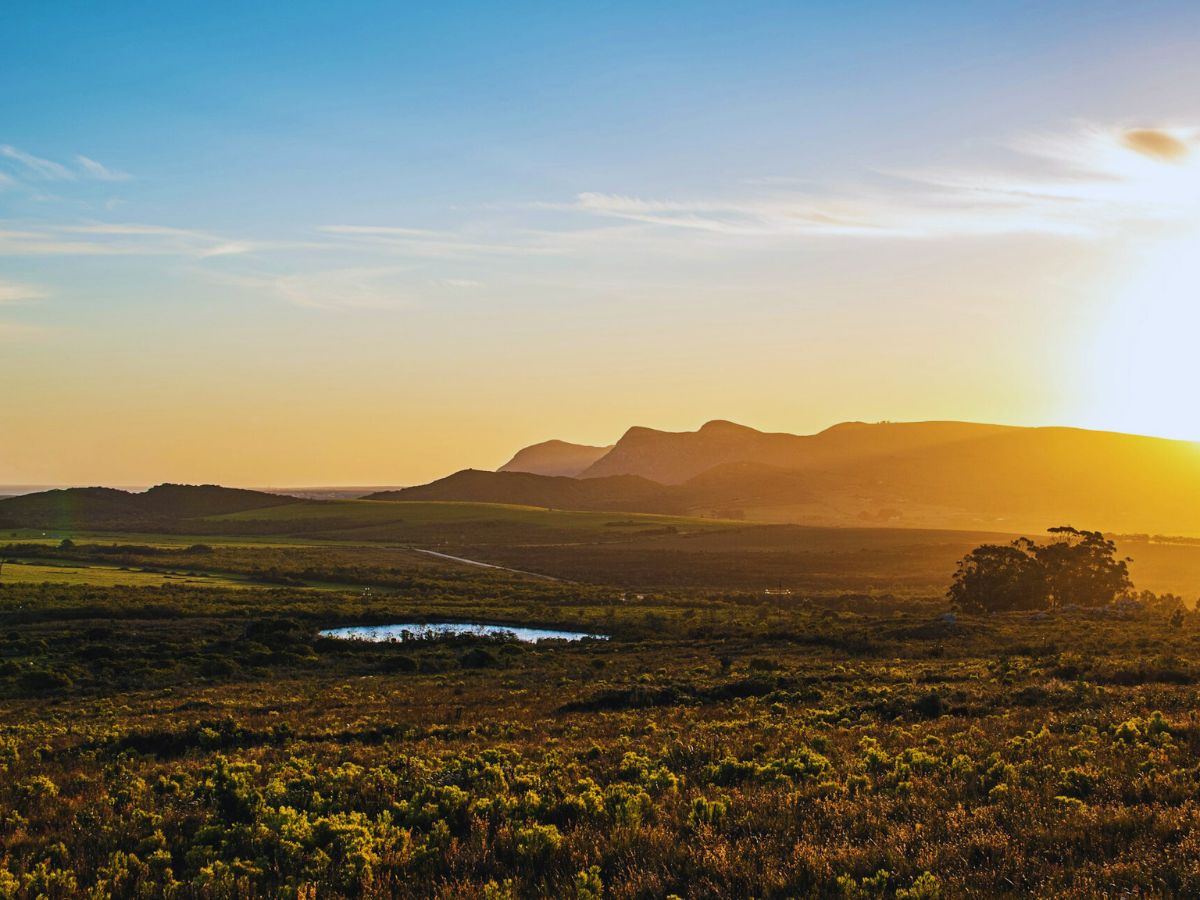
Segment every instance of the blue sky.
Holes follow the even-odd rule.
[[[0,480],[412,481],[461,465],[497,465],[513,446],[550,436],[612,441],[628,423],[691,428],[716,415],[774,429],[811,430],[844,418],[953,418],[1072,423],[1200,437],[1200,426],[1128,397],[1115,404],[1088,392],[1114,327],[1092,334],[1079,321],[1122,322],[1141,285],[1164,280],[1133,272],[1192,226],[1170,198],[1191,196],[1191,158],[1160,158],[1125,139],[1140,128],[1190,149],[1200,117],[1200,11],[1192,3],[848,3],[830,4],[139,4],[25,3],[8,10],[0,37],[0,377],[29,387],[6,401],[19,445],[0,451]],[[1122,196],[1063,187],[1118,179],[1131,186]],[[1124,299],[1105,292],[1120,279],[1135,280]],[[1148,159],[1182,182],[1164,188]],[[1160,331],[1178,332],[1170,299]]]

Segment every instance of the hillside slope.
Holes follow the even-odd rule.
[[[166,527],[185,520],[214,515],[222,515],[299,503],[298,498],[247,490],[227,488],[214,485],[188,485],[162,484],[140,493],[104,488],[73,488],[52,490],[0,500],[0,527],[103,529],[158,525]]]
[[[366,500],[391,501],[458,501],[513,504],[565,509],[671,513],[681,506],[672,489],[636,476],[616,476],[584,480],[560,476],[549,476],[520,472],[495,472],[467,469],[425,485],[367,495]]]
[[[608,480],[625,474],[663,484],[662,491],[633,490],[622,508],[761,521],[835,525],[875,524],[956,529],[1040,530],[1052,524],[1071,523],[1113,531],[1200,535],[1200,447],[1192,443],[1142,436],[1068,428],[1028,428],[949,422],[842,424],[812,436],[764,433],[720,420],[693,432],[673,433],[632,427],[611,451],[583,472],[578,481]],[[514,483],[504,493],[505,502],[542,502],[547,487],[537,482]],[[562,486],[554,488],[554,505],[592,504],[597,501]],[[622,509],[621,481],[610,481],[602,492],[605,509]],[[442,499],[482,499],[476,486],[457,497],[461,484],[441,484]]]
[[[581,478],[633,473],[665,484],[679,484],[724,463],[752,463],[789,469],[821,469],[884,455],[995,435],[1015,429],[1002,426],[954,422],[881,423],[842,423],[814,435],[767,433],[718,419],[707,423],[696,432],[666,432],[640,427],[630,428],[610,451],[581,473]]]
[[[550,440],[521,449],[496,471],[503,472],[521,472],[541,475],[574,477],[583,472],[612,449],[612,445],[602,447],[569,443],[561,440]]]

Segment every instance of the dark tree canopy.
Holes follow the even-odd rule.
[[[985,544],[975,549],[960,561],[948,595],[955,608],[969,612],[1045,609],[1054,606],[1102,606],[1112,602],[1132,588],[1126,560],[1116,558],[1116,546],[1101,533],[1062,526],[1048,530],[1053,539],[1041,544],[1023,537],[1007,545]]]
[[[1048,604],[1054,606],[1101,606],[1110,603],[1132,587],[1128,574],[1127,560],[1116,558],[1116,545],[1098,531],[1084,531],[1065,526],[1049,529],[1058,539],[1034,547],[1034,555],[1044,571]]]

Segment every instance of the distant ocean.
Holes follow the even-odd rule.
[[[309,499],[355,499],[375,492],[400,489],[398,486],[320,486],[322,487],[270,488],[255,487],[250,489],[271,493],[282,494]],[[10,485],[0,484],[0,499],[51,490],[72,487],[93,487],[99,485]],[[147,490],[151,485],[100,485],[130,492],[141,492]]]

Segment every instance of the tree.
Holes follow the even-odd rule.
[[[948,594],[954,608],[968,612],[987,612],[1043,608],[1045,604],[1045,593],[1041,569],[1036,559],[1018,541],[1010,545],[985,544],[972,551],[960,561]]]
[[[1111,603],[1131,589],[1126,560],[1116,558],[1116,546],[1100,532],[1079,530],[1069,526],[1060,526],[1048,530],[1055,538],[1041,545],[1024,536],[1008,545],[985,544],[975,549],[959,562],[948,596],[955,608],[969,612],[989,612],[1038,609],[1074,605],[1094,607]]]
[[[1128,574],[1127,560],[1116,558],[1116,546],[1100,532],[1079,530],[1068,526],[1061,526],[1048,530],[1060,539],[1039,546],[1035,544],[1033,551],[1044,572],[1049,604],[1055,606],[1074,605],[1092,607],[1107,605],[1132,587]]]

